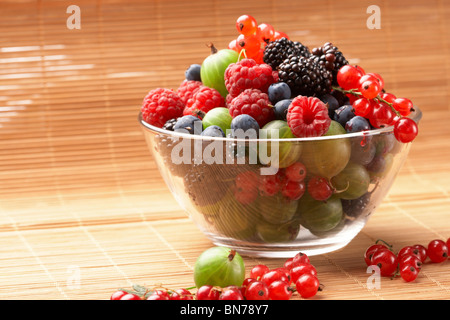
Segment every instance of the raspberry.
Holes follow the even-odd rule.
[[[173,90],[162,88],[158,88],[153,90],[152,90],[145,96],[141,110],[143,120],[149,124],[161,128],[168,120],[182,116],[185,105],[177,94]]]
[[[193,97],[194,94],[203,86],[202,82],[198,81],[188,80],[184,80],[180,85],[177,90],[176,92],[179,96],[185,105],[186,103],[187,105],[188,100]]]
[[[326,105],[319,99],[315,97],[297,96],[291,103],[288,109],[287,116],[287,122],[293,133],[298,137],[314,137],[321,136],[327,132],[331,122]]]
[[[242,92],[230,102],[228,107],[230,112],[230,115],[234,118],[241,114],[245,114],[249,115],[255,119],[258,123],[261,128],[270,121],[274,119],[274,115],[273,108],[270,104],[267,94],[258,89],[247,89]]]
[[[266,93],[270,85],[275,82],[272,67],[264,63],[258,64],[254,59],[243,59],[240,61],[229,65],[225,71],[224,77],[225,79],[225,85],[229,94],[233,97],[237,97],[240,93],[246,89],[258,89],[265,93]]]
[[[225,107],[225,100],[217,90],[209,87],[204,86],[199,88],[187,102],[184,110],[183,115],[193,115],[202,118],[201,114],[206,114],[210,110],[217,107]]]

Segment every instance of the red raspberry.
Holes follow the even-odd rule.
[[[273,75],[273,71],[270,65],[262,63],[263,64],[258,64],[255,60],[246,58],[239,61],[239,62],[230,64],[225,71],[224,77],[225,81],[225,85],[229,94],[233,97],[237,97],[240,93],[246,89],[258,89],[265,93],[266,93],[270,85],[275,82]]]
[[[190,115],[199,116],[199,111],[205,114],[210,110],[217,107],[225,107],[225,100],[217,90],[209,87],[203,86],[197,90],[194,94],[187,102],[186,107],[184,110],[183,115]]]
[[[187,104],[188,101],[203,85],[201,81],[188,80],[184,80],[180,85],[177,90],[176,92],[180,97],[184,104]]]
[[[321,136],[327,132],[331,122],[328,112],[327,106],[319,99],[315,97],[297,96],[291,103],[288,109],[287,116],[287,122],[293,133],[298,137],[314,137]]]
[[[149,124],[160,128],[169,120],[182,116],[185,105],[177,94],[172,89],[158,88],[149,92],[144,99],[141,109],[143,120]]]
[[[274,119],[274,115],[273,108],[270,104],[267,93],[264,93],[257,89],[246,89],[231,101],[228,107],[230,112],[230,115],[234,118],[241,114],[245,114],[249,115],[255,119],[258,123],[261,128],[270,121]]]

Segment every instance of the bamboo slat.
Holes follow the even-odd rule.
[[[450,261],[440,264],[427,263],[414,283],[405,283],[400,279],[382,279],[380,289],[367,288],[368,273],[362,257],[365,249],[380,237],[398,248],[416,243],[425,244],[434,238],[446,239],[450,237],[450,127],[447,122],[450,115],[450,4],[445,0],[381,1],[381,29],[369,30],[366,25],[368,7],[374,1],[362,0],[334,1],[318,0],[236,1],[130,0],[76,1],[0,0],[0,243],[0,299],[107,299],[118,287],[128,287],[135,283],[145,285],[163,284],[169,287],[193,286],[193,267],[197,256],[211,245],[176,203],[160,176],[146,145],[136,118],[145,93],[157,87],[176,88],[184,78],[184,72],[191,63],[200,63],[209,53],[205,43],[213,42],[219,48],[225,48],[237,34],[234,23],[240,14],[252,14],[260,22],[270,23],[311,48],[331,41],[340,48],[351,62],[360,64],[367,71],[383,74],[388,89],[398,96],[409,97],[424,113],[419,135],[413,144],[409,157],[385,200],[360,234],[347,246],[339,251],[311,257],[325,287],[314,299],[360,299],[375,300],[450,299]],[[66,8],[74,3],[81,8],[81,30],[68,30]],[[271,267],[280,266],[284,260],[245,257],[246,267],[263,262]]]

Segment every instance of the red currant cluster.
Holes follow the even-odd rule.
[[[306,168],[302,162],[295,162],[295,163],[286,168],[278,170],[277,174],[271,175],[260,175],[254,171],[246,171],[236,175],[234,195],[239,202],[243,204],[249,204],[255,201],[259,195],[264,196],[273,196],[280,193],[288,200],[297,200],[302,197],[306,189],[305,183],[306,173]]]
[[[241,286],[237,286],[231,285],[224,288],[210,285],[203,285],[194,293],[190,291],[195,288],[182,288],[174,290],[162,287],[158,287],[150,289],[140,285],[134,285],[132,290],[119,289],[111,295],[110,300],[289,300],[296,291],[301,298],[310,298],[316,295],[321,289],[321,286],[317,276],[316,268],[310,263],[309,257],[305,254],[300,252],[293,257],[286,260],[282,267],[271,269],[268,266],[261,264],[254,266],[251,270],[249,276],[245,278]]]
[[[399,275],[404,281],[409,282],[414,281],[417,277],[423,265],[427,260],[428,257],[431,262],[438,263],[445,262],[448,258],[450,244],[450,238],[445,242],[439,239],[437,239],[430,241],[427,247],[419,244],[403,247],[396,253],[393,251],[392,246],[383,242],[381,244],[379,239],[376,243],[368,247],[364,255],[364,260],[368,266],[377,266],[380,271],[380,275],[386,277],[395,277]]]
[[[355,115],[368,119],[373,127],[378,128],[394,125],[394,134],[398,141],[405,143],[410,142],[418,135],[418,127],[414,120],[407,117],[414,109],[412,101],[406,98],[398,98],[393,94],[384,91],[384,80],[378,73],[366,73],[360,66],[346,65],[339,69],[337,76],[337,81],[340,87],[333,88],[346,94],[353,106]]]
[[[268,266],[261,264],[255,266],[251,269],[249,277],[245,279],[242,288],[246,300],[289,300],[296,291],[301,298],[310,298],[314,296],[322,289],[317,274],[316,268],[310,263],[310,259],[306,254],[299,252],[292,258],[287,259],[282,267],[271,269]]]
[[[246,57],[255,60],[258,64],[263,62],[264,49],[267,44],[268,43],[277,39],[288,38],[288,36],[283,32],[275,30],[272,25],[265,23],[258,24],[255,18],[249,15],[241,15],[236,22],[236,27],[239,33],[238,37],[229,43],[228,48],[233,50],[239,53],[244,52]]]

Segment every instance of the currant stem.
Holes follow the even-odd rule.
[[[388,243],[385,241],[381,239],[377,239],[375,242],[375,244],[378,244],[378,242],[382,242],[383,243],[392,251],[393,246]]]

